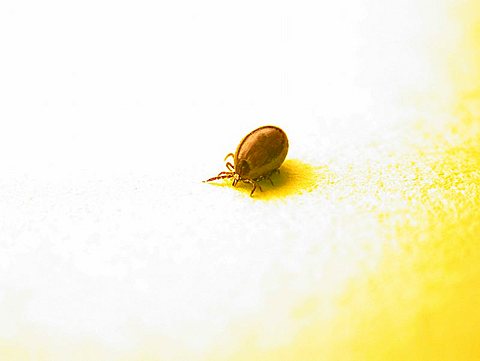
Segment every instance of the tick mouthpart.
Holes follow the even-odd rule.
[[[239,180],[240,180],[240,176],[238,174],[234,174],[233,179],[234,177],[234,179],[232,184],[235,188],[236,186],[237,185]]]

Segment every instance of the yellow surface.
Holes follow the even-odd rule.
[[[467,360],[480,359],[480,205],[480,96],[471,94],[461,102],[457,119],[435,130],[423,128],[424,123],[411,130],[410,139],[420,142],[405,152],[386,153],[373,151],[373,157],[349,164],[345,173],[334,174],[322,168],[312,172],[312,168],[291,159],[285,166],[286,180],[279,176],[277,189],[268,189],[269,195],[259,194],[260,199],[289,197],[293,187],[297,193],[313,192],[317,197],[333,199],[335,203],[346,203],[364,216],[352,220],[354,227],[348,225],[350,214],[346,209],[336,208],[346,229],[344,236],[352,239],[336,247],[332,245],[328,258],[342,257],[347,269],[358,262],[358,269],[347,279],[343,280],[342,290],[337,293],[334,288],[321,286],[286,309],[285,320],[279,321],[265,334],[262,323],[248,330],[229,354],[219,353],[207,358],[211,360]],[[352,243],[360,241],[350,233],[363,229],[361,222],[371,222],[371,216],[378,224],[373,236],[360,245]],[[296,329],[290,340],[280,345],[261,345],[270,337],[282,337],[284,327]],[[357,252],[344,258],[342,252]],[[337,242],[343,237],[336,235],[333,242]],[[306,170],[296,174],[296,168]],[[291,182],[292,187],[283,185]]]
[[[298,61],[294,52],[288,60],[295,63],[284,94],[274,94],[263,108],[241,102],[198,105],[193,101],[168,130],[152,134],[138,130],[137,109],[158,109],[158,98],[136,100],[124,106],[136,116],[122,118],[125,124],[93,122],[61,143],[64,148],[45,145],[11,157],[13,165],[33,156],[30,168],[19,176],[6,174],[0,181],[0,360],[288,361],[355,360],[480,360],[480,8],[475,2],[421,1],[409,6],[433,20],[406,14],[424,28],[402,28],[386,41],[374,26],[350,45],[365,41],[368,55],[352,77],[370,91],[360,94],[355,86],[344,91],[346,54],[335,46],[348,38],[347,33],[321,35],[322,44],[334,54],[314,80],[297,68],[316,69],[315,59],[325,58],[300,41],[318,24],[309,5],[284,31],[295,39],[290,50],[303,51]],[[257,126],[259,116],[279,120],[289,137],[291,150],[272,186],[266,181],[251,199],[249,184],[232,188],[229,181],[204,184],[200,181],[219,172],[223,155],[235,149],[235,141]],[[387,51],[390,62],[404,55],[408,71],[401,75],[402,62],[385,71],[373,50]],[[88,164],[98,158],[90,173],[64,173],[64,164]],[[315,82],[331,73],[343,80],[317,90]],[[185,87],[164,90],[182,105],[186,104]],[[64,109],[88,107],[97,100],[81,95],[78,105],[68,103]],[[370,10],[384,12],[382,5],[366,1],[365,24]],[[101,144],[105,135],[108,150],[97,153],[88,146]],[[218,83],[233,71],[222,62]],[[183,107],[164,101],[174,118]],[[104,164],[134,169],[118,175]],[[262,83],[255,90],[248,83],[242,90],[263,95]],[[195,119],[198,110],[201,121],[184,126],[182,117]],[[202,69],[194,95],[203,91]],[[78,140],[90,140],[77,149],[67,147]],[[358,19],[340,7],[337,14]],[[47,170],[39,176],[35,171],[38,163]],[[211,37],[218,30],[199,27]],[[393,47],[383,50],[372,39]],[[113,136],[123,125],[124,138]],[[423,78],[419,77],[424,69],[434,69]],[[68,160],[56,156],[65,150]],[[241,85],[245,74],[235,75]],[[177,77],[167,84],[179,86]],[[140,134],[135,147],[127,147]],[[124,105],[107,98],[117,108]],[[395,12],[405,9],[396,2]],[[263,15],[253,20],[263,24]],[[118,117],[129,111],[117,110]],[[254,50],[261,53],[265,43]]]

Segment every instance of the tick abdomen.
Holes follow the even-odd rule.
[[[242,177],[247,177],[251,179],[256,179],[262,176],[269,174],[280,167],[286,157],[288,150],[288,140],[285,133],[280,128],[273,126],[264,126],[253,131],[243,138],[237,148],[234,159],[235,168],[235,172]]]

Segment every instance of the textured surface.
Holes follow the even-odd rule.
[[[450,0],[334,2],[319,9],[317,2],[248,2],[233,4],[225,1],[135,2],[88,1],[77,3],[4,1],[0,7],[0,63],[0,360],[263,361],[378,360],[478,360],[480,356],[480,136],[480,60],[477,3]],[[224,166],[222,159],[248,131],[266,123],[277,124],[288,134],[291,148],[280,173],[251,199],[249,184],[232,188],[229,182],[201,183]]]

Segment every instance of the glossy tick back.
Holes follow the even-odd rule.
[[[252,196],[258,186],[260,190],[262,190],[258,182],[262,180],[267,179],[274,185],[270,177],[275,172],[279,172],[279,168],[285,159],[289,146],[287,136],[283,130],[274,126],[263,126],[251,132],[243,138],[236,150],[235,154],[230,153],[224,158],[233,157],[234,163],[227,162],[226,166],[229,171],[222,171],[215,177],[209,179],[203,182],[208,182],[220,179],[233,178],[232,186],[236,186],[239,181],[251,184],[253,187],[250,196]]]

